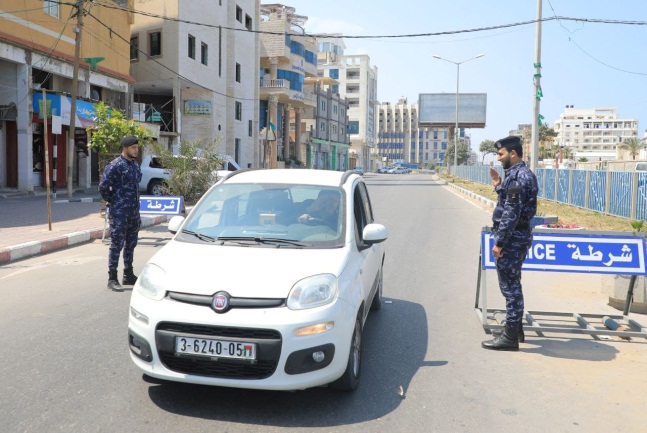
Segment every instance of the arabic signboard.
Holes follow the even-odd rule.
[[[643,275],[647,273],[645,260],[646,252],[645,237],[641,237],[616,233],[607,235],[598,233],[580,232],[569,233],[534,233],[532,246],[529,250],[522,268],[524,270],[590,273],[633,275]],[[494,258],[491,253],[494,242],[491,231],[483,231],[481,235],[482,269],[495,269]]]
[[[166,196],[162,197],[154,196],[140,196],[140,214],[173,215],[178,215],[182,212],[183,206],[183,196]]]
[[[184,100],[184,114],[191,115],[211,115],[212,111],[211,101],[203,100]]]
[[[65,95],[53,94],[50,93],[46,94],[46,100],[43,104],[42,92],[33,93],[33,101],[32,99],[34,113],[38,115],[42,120],[42,111],[46,109],[48,117],[54,116],[61,116],[61,121],[62,125],[69,126],[70,122],[71,104],[71,98]],[[81,99],[77,99],[76,112],[76,128],[83,128],[90,127],[95,125],[96,109],[96,103],[87,101]]]

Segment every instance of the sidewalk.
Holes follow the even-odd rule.
[[[66,191],[58,191],[56,199],[51,198],[51,232],[49,229],[46,191],[42,188],[37,188],[32,196],[8,190],[0,190],[0,265],[37,255],[46,253],[102,238],[105,218],[100,214],[100,197],[97,191],[91,192],[76,191],[69,200]],[[168,220],[168,216],[142,216],[142,228],[162,223]]]

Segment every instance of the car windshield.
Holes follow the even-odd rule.
[[[198,205],[193,209],[177,239],[189,242],[209,242],[215,245],[238,245],[283,248],[328,248],[341,247],[344,243],[346,224],[345,217],[344,193],[341,188],[322,186],[286,184],[254,184],[225,183],[208,191]]]

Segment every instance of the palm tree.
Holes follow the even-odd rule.
[[[632,137],[625,140],[617,146],[622,148],[627,149],[633,160],[638,156],[641,150],[647,148],[647,144],[645,144],[645,139],[641,140],[636,137]]]

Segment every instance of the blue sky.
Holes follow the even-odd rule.
[[[483,53],[484,57],[460,65],[460,93],[488,93],[487,122],[485,129],[468,129],[474,150],[485,138],[494,140],[507,136],[509,131],[522,123],[531,123],[533,103],[533,84],[536,24],[515,27],[451,35],[398,39],[346,39],[347,54],[369,54],[373,65],[378,66],[378,99],[382,102],[396,102],[403,95],[411,102],[417,101],[419,93],[456,93],[456,65],[432,58],[434,54],[458,62]],[[647,25],[603,24],[556,20],[543,23],[541,51],[543,97],[540,111],[549,125],[553,125],[567,104],[577,108],[616,107],[621,118],[639,119],[639,137],[643,136],[647,127]],[[286,0],[285,5],[295,7],[297,14],[309,17],[304,29],[309,33],[341,33],[345,35],[381,35],[443,32],[512,24],[536,19],[537,0],[454,0],[442,2],[423,0],[386,1],[382,0]],[[647,22],[647,0],[543,0],[543,16]]]

